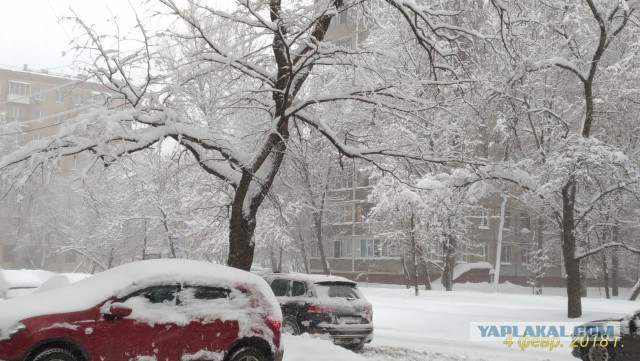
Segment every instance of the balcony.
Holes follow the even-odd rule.
[[[24,104],[30,104],[31,97],[28,95],[15,94],[9,93],[7,97],[7,101],[10,102]]]

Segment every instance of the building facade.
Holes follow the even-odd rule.
[[[0,121],[2,128],[0,135],[0,154],[4,155],[33,141],[56,134],[63,124],[73,122],[74,117],[89,107],[105,104],[109,99],[109,94],[100,85],[88,82],[82,77],[49,74],[47,71],[31,71],[26,65],[21,69],[0,69]],[[75,251],[63,252],[47,249],[47,245],[53,242],[56,235],[35,220],[44,215],[37,212],[45,212],[47,217],[58,211],[62,216],[65,211],[64,206],[52,204],[35,211],[26,205],[28,200],[23,200],[24,194],[13,191],[6,195],[0,204],[0,267],[7,269],[16,268],[43,268],[55,271],[74,271],[82,260]],[[63,157],[59,159],[52,174],[56,181],[64,183],[78,175],[87,159],[83,155]]]

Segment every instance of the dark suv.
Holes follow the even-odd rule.
[[[283,312],[283,332],[294,334],[308,333],[313,334],[326,334],[332,339],[334,343],[348,348],[357,350],[362,349],[365,343],[371,342],[373,334],[372,311],[372,305],[364,297],[358,288],[356,283],[345,278],[333,276],[298,274],[270,274],[264,276],[277,298]]]

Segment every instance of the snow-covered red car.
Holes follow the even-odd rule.
[[[58,361],[191,360],[242,361],[282,361],[281,333],[282,315],[276,299],[266,282],[257,275],[231,268],[204,262],[183,260],[147,260],[119,266],[73,284],[20,298],[0,302],[0,361]]]
[[[263,275],[270,285],[280,304],[283,314],[283,331],[294,335],[303,333],[327,335],[336,344],[352,349],[359,350],[367,343],[372,342],[373,332],[373,310],[371,304],[358,289],[357,283],[342,277],[332,276],[300,274],[276,274]]]

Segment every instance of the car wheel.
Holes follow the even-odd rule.
[[[246,347],[240,349],[233,353],[233,354],[229,359],[229,361],[266,361],[267,359],[258,349],[251,347]]]
[[[78,361],[78,359],[69,351],[65,349],[57,348],[50,348],[52,349],[47,349],[40,352],[31,360],[35,361]]]
[[[282,332],[285,333],[294,335],[298,335],[301,334],[301,330],[299,325],[297,321],[294,318],[290,317],[286,317],[283,319]]]
[[[601,347],[595,346],[597,347],[591,347],[586,350],[585,357],[584,359],[587,361],[613,361],[616,359],[615,352],[612,348],[608,347]]]

